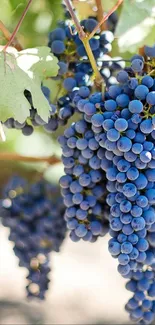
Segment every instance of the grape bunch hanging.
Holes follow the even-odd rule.
[[[9,182],[4,188],[3,197],[0,208],[2,219],[2,224],[10,230],[9,238],[14,244],[13,250],[19,261],[19,266],[25,267],[28,271],[26,288],[28,297],[36,297],[43,300],[50,281],[48,277],[50,270],[49,257],[50,259],[49,253],[53,251],[58,252],[66,234],[66,227],[64,219],[64,206],[60,196],[58,187],[47,182],[43,179],[30,186],[25,179],[15,176]]]
[[[64,167],[64,174],[60,179],[60,188],[49,183],[42,179],[30,185],[26,180],[14,176],[3,189],[0,208],[2,224],[10,229],[9,239],[14,243],[14,253],[18,257],[20,266],[24,267],[28,270],[27,283],[27,296],[43,299],[49,286],[50,258],[50,252],[54,251],[58,252],[68,230],[72,242],[86,241],[92,243],[109,233],[110,237],[108,248],[111,255],[118,260],[118,271],[122,277],[127,279],[126,287],[132,294],[131,299],[126,303],[125,308],[134,323],[143,324],[151,324],[155,319],[155,58],[155,47],[144,46],[143,55],[137,54],[131,57],[127,66],[121,57],[111,57],[111,53],[114,39],[114,32],[117,22],[117,16],[115,12],[108,18],[107,29],[97,28],[98,22],[96,17],[88,17],[79,23],[87,39],[95,28],[96,31],[86,46],[79,34],[65,6],[66,20],[59,22],[57,28],[49,33],[48,45],[52,52],[59,59],[59,69],[57,77],[51,77],[52,82],[59,85],[59,90],[55,97],[51,99],[50,89],[42,84],[42,91],[50,105],[50,116],[47,123],[38,114],[29,91],[25,90],[25,96],[31,105],[30,118],[22,124],[10,118],[3,124],[8,128],[21,129],[24,135],[30,136],[36,127],[42,127],[44,131],[52,133],[66,124],[64,132],[59,134],[58,141],[62,151],[61,161]],[[99,73],[97,77],[95,73],[94,64]],[[75,122],[70,122],[71,117]]]

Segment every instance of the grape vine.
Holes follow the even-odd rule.
[[[0,28],[8,43],[0,48],[0,78],[1,82],[0,99],[0,133],[3,140],[15,129],[19,137],[30,143],[37,132],[50,144],[60,148],[56,153],[54,148],[52,154],[40,156],[24,155],[3,149],[0,153],[0,161],[26,163],[25,171],[28,163],[34,163],[34,177],[23,175],[14,175],[6,181],[1,191],[0,206],[1,224],[9,229],[9,239],[14,245],[13,250],[19,261],[19,266],[28,270],[26,290],[28,298],[45,299],[50,280],[50,252],[58,252],[68,232],[72,242],[86,241],[93,244],[104,237],[111,255],[117,262],[117,269],[120,275],[127,280],[126,289],[132,292],[132,296],[125,305],[125,309],[128,313],[132,322],[140,324],[151,324],[155,319],[155,50],[154,39],[150,30],[135,44],[133,39],[129,39],[127,45],[127,36],[131,33],[126,15],[131,7],[121,0],[116,1],[109,11],[104,9],[101,0],[95,0],[96,10],[84,18],[78,17],[78,11],[69,0],[65,0],[61,6],[64,12],[64,20],[58,21],[56,27],[49,31],[47,46],[28,49],[24,50],[17,39],[17,33],[33,1],[29,0],[12,35],[7,29],[4,23],[0,21]],[[137,0],[135,0],[133,18],[139,10],[145,22],[149,17],[153,20],[154,7],[151,0],[146,0],[145,5],[141,4],[141,10]],[[57,185],[46,180],[48,170],[59,163],[63,166],[64,172]],[[121,47],[128,48],[127,56],[122,54]],[[132,18],[130,27],[135,29]],[[43,168],[39,163],[45,163]]]

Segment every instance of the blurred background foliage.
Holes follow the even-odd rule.
[[[18,38],[24,48],[30,47],[41,46],[47,44],[48,34],[49,31],[56,26],[57,21],[63,18],[63,9],[61,3],[63,2],[60,0],[36,0],[38,1],[33,1],[20,29],[18,36]],[[0,5],[0,18],[10,31],[11,32],[15,27],[27,3],[27,0],[1,0]]]

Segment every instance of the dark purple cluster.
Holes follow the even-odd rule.
[[[49,254],[52,250],[58,252],[66,234],[66,228],[64,218],[64,206],[57,187],[50,184],[43,180],[36,183],[30,186],[26,183],[26,181],[18,177],[13,177],[4,189],[4,193],[0,209],[2,220],[2,224],[10,229],[9,239],[14,243],[14,253],[19,259],[19,265],[26,268],[29,273],[27,277],[28,283],[26,288],[28,297],[36,297],[43,300],[48,287],[49,281],[48,275],[50,271],[49,258]]]
[[[109,221],[111,238],[109,242],[109,250],[113,257],[118,258],[119,263],[118,270],[121,276],[130,278],[134,272],[140,271],[141,272],[146,269],[152,267],[155,261],[155,169],[155,148],[154,144],[155,136],[155,78],[143,72],[144,62],[143,57],[136,55],[131,60],[131,67],[118,73],[117,78],[118,84],[110,86],[108,90],[104,94],[100,93],[95,93],[90,95],[88,87],[81,87],[74,97],[74,103],[81,114],[82,118],[79,122],[90,128],[99,153],[95,159],[96,170],[106,174],[106,182],[102,182],[102,189],[106,183],[106,189],[109,193],[106,200],[110,208]],[[88,153],[89,144],[84,140],[82,135],[82,144],[87,147],[81,149]],[[72,167],[76,164],[71,152],[69,157],[73,163]],[[140,323],[148,324],[144,317]],[[76,158],[79,164],[81,155]],[[93,157],[89,156],[88,165]],[[68,157],[62,163],[68,163]],[[70,182],[67,189],[71,187]],[[79,212],[78,218],[81,218],[81,216]],[[84,129],[81,134],[84,135]]]

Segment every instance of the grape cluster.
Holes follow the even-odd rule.
[[[66,53],[72,57],[78,58],[87,56],[84,46],[77,33],[73,27],[71,21],[66,21],[59,24],[61,26],[52,31],[49,35],[49,47],[51,47],[51,51],[61,59]],[[95,58],[99,58],[100,54],[105,54],[109,52],[112,48],[111,44],[114,38],[113,33],[107,30],[100,33],[99,29],[94,36],[90,41],[90,45],[93,52]],[[96,19],[90,18],[81,21],[81,25],[86,33],[91,33],[98,23]]]
[[[23,123],[21,123],[17,121],[12,118],[10,118],[5,121],[7,122],[4,122],[4,125],[9,129],[14,129],[21,130],[23,135],[28,136],[30,136],[33,132],[34,131],[33,126],[26,121]]]
[[[50,271],[49,260],[49,254],[52,250],[58,252],[66,234],[66,228],[64,218],[64,206],[57,187],[46,182],[47,181],[42,180],[34,184],[29,187],[25,180],[15,176],[5,187],[0,209],[2,220],[2,224],[10,229],[9,239],[14,243],[14,252],[19,260],[19,265],[26,268],[29,273],[27,277],[28,283],[26,288],[28,297],[36,297],[40,299],[44,299],[45,293],[48,288],[49,280],[48,275]]]
[[[62,79],[63,86],[67,92],[71,92],[74,87],[89,86],[93,86],[93,71],[90,62],[88,61],[87,54],[85,50],[84,46],[77,33],[72,25],[72,22],[69,20],[59,24],[59,27],[57,28],[49,34],[49,46],[54,54],[58,57],[59,61],[60,70],[57,78]],[[90,46],[92,50],[94,56],[97,62],[98,67],[105,81],[106,85],[116,82],[115,73],[125,67],[124,62],[118,57],[114,58],[114,61],[119,61],[115,64],[107,54],[112,50],[112,42],[114,38],[113,34],[110,30],[102,31],[101,33],[99,29],[94,36],[90,41]],[[83,26],[84,30],[87,34],[91,33],[96,26],[98,22],[95,18],[89,18],[81,21],[81,26]]]
[[[63,108],[57,108],[59,123],[63,120],[65,124],[71,116],[76,111],[76,106],[72,105],[72,102],[79,88],[83,86],[88,86],[90,90],[94,84],[93,70],[87,56],[84,46],[70,20],[59,23],[59,26],[49,34],[49,42],[48,44],[54,54],[59,60],[59,66],[60,68],[57,77],[52,79],[59,80],[62,85],[62,89],[64,90],[63,103]],[[111,44],[114,38],[113,33],[108,30],[100,32],[100,29],[90,41],[90,46],[97,63],[98,68],[107,86],[116,83],[116,73],[125,67],[124,61],[119,57],[112,59],[107,54],[112,48]],[[93,18],[89,18],[81,21],[81,26],[83,26],[84,30],[88,35],[97,26],[97,20]],[[58,106],[61,99],[58,99]]]
[[[131,291],[133,293],[133,297],[129,300],[125,307],[126,311],[129,313],[131,321],[140,323],[141,324],[150,324],[154,321],[155,317],[155,266],[153,265],[150,269],[143,271],[133,271],[131,277],[130,281],[127,282],[126,286],[127,290]]]
[[[120,84],[111,86],[105,94],[103,100],[100,93],[93,94],[88,98],[85,90],[85,99],[80,99],[80,90],[75,97],[77,100],[77,107],[82,114],[85,121],[91,124],[95,139],[103,150],[103,155],[100,164],[106,173],[107,182],[107,189],[110,193],[107,197],[107,202],[110,207],[110,233],[113,238],[109,241],[109,250],[113,256],[118,257],[119,263],[118,270],[124,277],[132,270],[142,267],[143,264],[151,264],[154,258],[154,254],[149,249],[149,242],[146,237],[148,232],[155,222],[155,211],[153,206],[155,203],[155,175],[154,168],[155,164],[154,147],[154,132],[155,118],[153,117],[155,101],[154,80],[151,76],[144,75],[141,80],[141,85],[136,77],[130,77],[126,71],[122,71],[118,74],[117,79]],[[131,64],[131,68],[134,74],[142,74],[143,66],[143,58],[139,57],[133,57]],[[154,237],[149,235],[150,240]]]
[[[77,122],[73,123],[69,128],[64,131],[64,136],[60,136],[58,140],[62,148],[62,160],[64,167],[65,175],[61,177],[60,182],[62,196],[64,197],[64,203],[66,207],[65,218],[67,222],[67,226],[71,231],[70,237],[74,241],[79,241],[81,238],[86,241],[94,242],[98,236],[102,236],[106,234],[108,230],[108,217],[109,211],[106,201],[106,196],[107,194],[106,187],[102,185],[106,183],[105,174],[100,166],[100,160],[102,156],[102,150],[97,142],[91,129],[91,125],[82,118]],[[88,95],[89,89],[85,87],[81,87],[79,91],[82,97]],[[81,101],[81,106],[85,101],[84,97]]]
[[[117,76],[118,84],[110,86],[108,90],[103,94],[98,92],[90,95],[88,87],[81,87],[74,97],[74,103],[81,114],[82,125],[87,125],[87,128],[91,129],[92,137],[97,149],[97,154],[93,152],[91,156],[85,157],[89,160],[88,164],[91,168],[91,172],[94,166],[90,161],[95,157],[96,171],[101,171],[106,174],[106,188],[109,193],[107,196],[106,201],[110,209],[109,221],[111,238],[109,242],[109,250],[113,257],[118,258],[118,270],[121,275],[126,278],[131,278],[135,271],[144,274],[145,269],[153,267],[155,260],[155,167],[155,148],[154,144],[155,134],[155,80],[153,76],[147,75],[144,71],[144,58],[136,54],[131,60],[131,66],[128,68],[119,72]],[[89,143],[85,136],[85,132],[83,128],[82,133],[82,147],[83,152],[88,152]],[[140,323],[148,324],[152,316],[147,316],[141,313],[140,320],[137,318]],[[67,177],[68,182],[67,187],[67,191],[71,189],[73,179]],[[73,164],[71,168],[75,167],[74,152],[70,153],[70,158]],[[80,163],[81,153],[79,153],[77,160],[78,165]],[[64,158],[64,165],[68,162],[68,158]],[[74,139],[74,146],[80,140]],[[72,136],[75,137],[75,130]],[[69,144],[69,140],[64,145]]]
[[[112,161],[105,168],[106,176],[110,183],[109,189],[110,195],[106,198],[110,208],[110,220],[111,234],[113,238],[109,243],[109,249],[112,255],[117,256],[119,262],[118,271],[125,276],[132,270],[139,268],[139,263],[146,264],[151,264],[154,259],[154,254],[150,252],[147,237],[147,232],[155,222],[155,210],[153,206],[155,202],[155,196],[154,149],[154,119],[152,111],[155,99],[154,84],[154,79],[149,76],[143,76],[140,85],[135,77],[130,78],[125,70],[118,74],[118,80],[122,84],[110,87],[108,93],[108,98],[104,103],[104,109],[110,113],[110,118],[106,118],[102,113],[103,121],[102,125],[105,136],[105,149],[109,150],[113,155]],[[131,65],[131,69],[136,73],[141,73],[143,68],[143,59],[137,59],[133,58]]]

